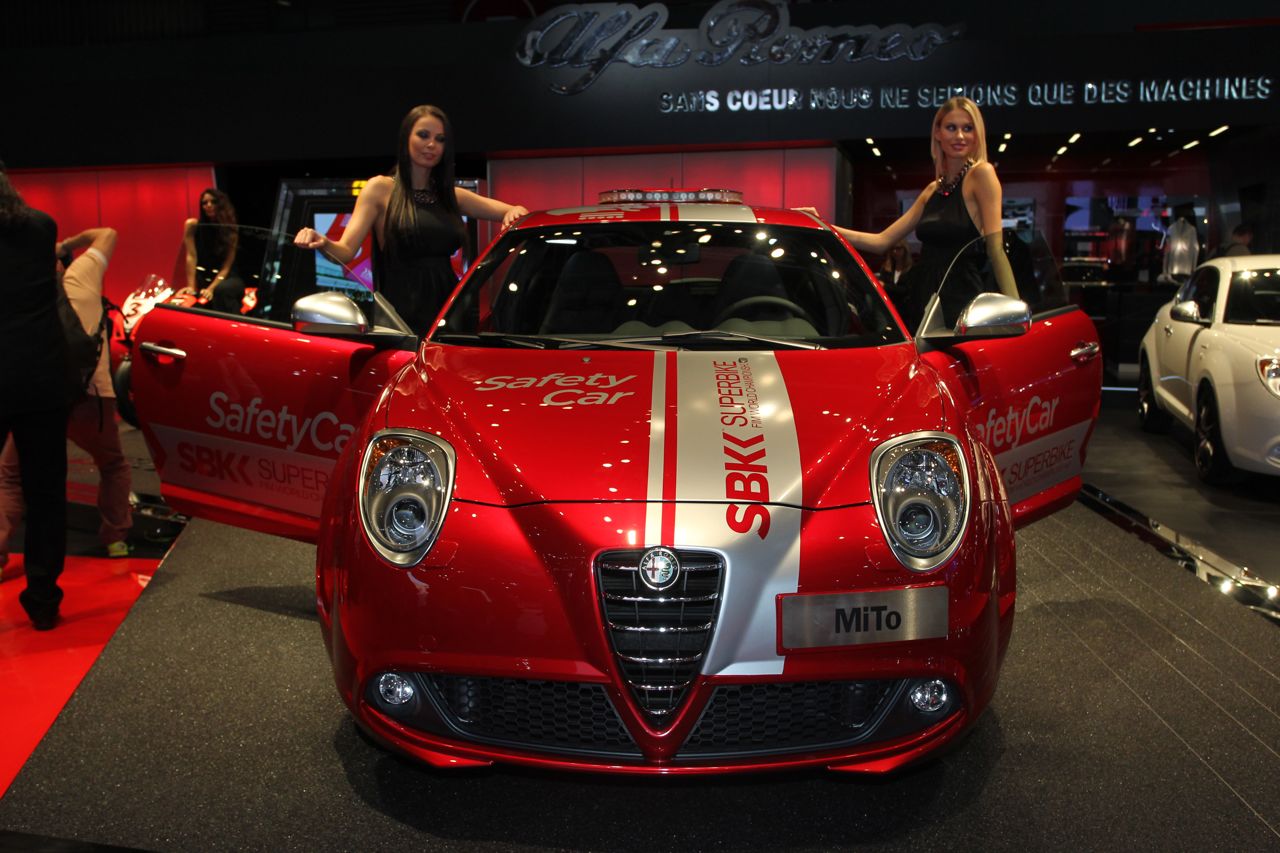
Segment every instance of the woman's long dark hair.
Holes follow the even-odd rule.
[[[217,253],[217,262],[221,263],[236,246],[238,242],[236,227],[238,223],[234,207],[226,193],[216,188],[210,187],[203,190],[199,196],[201,203],[205,195],[212,196],[215,202],[215,210],[213,216],[207,216],[202,202],[199,206],[199,222],[205,232],[212,232],[216,235],[214,246]]]
[[[200,206],[199,219],[200,224],[236,225],[237,221],[235,209],[226,193],[216,188],[210,187],[203,190],[200,195],[201,201],[206,194],[212,196],[217,208],[213,217],[206,216],[202,203]]]
[[[411,199],[411,185],[412,165],[408,147],[414,124],[424,116],[433,116],[442,122],[445,139],[445,150],[439,162],[430,171],[428,188],[434,189],[444,208],[454,214],[459,213],[455,189],[454,135],[451,123],[444,111],[433,105],[419,105],[410,110],[401,121],[397,141],[397,162],[392,174],[395,183],[388,203],[387,216],[384,232],[391,240],[393,235],[408,235],[416,233],[416,208]]]
[[[0,169],[0,228],[8,228],[25,220],[29,214],[29,209],[9,180],[5,172]]]

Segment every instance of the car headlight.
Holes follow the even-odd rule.
[[[399,566],[411,566],[420,561],[434,543],[443,524],[451,496],[456,457],[452,447],[445,441],[435,436],[408,429],[383,430],[372,438],[366,451],[361,473],[359,501],[362,524],[371,544],[383,557]]]
[[[1258,373],[1264,385],[1275,396],[1280,397],[1280,358],[1274,357],[1260,357],[1257,362]]]
[[[878,448],[871,458],[873,496],[877,515],[891,547],[902,563],[914,571],[928,571],[944,563],[957,548],[969,514],[969,499],[967,467],[959,442],[947,433],[926,432],[897,437]]]

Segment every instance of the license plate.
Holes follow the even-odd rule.
[[[871,592],[815,595],[796,594],[781,596],[782,646],[784,650],[831,647],[947,637],[949,592],[945,585]]]

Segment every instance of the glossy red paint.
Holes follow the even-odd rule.
[[[164,496],[177,510],[260,531],[314,541],[325,491],[336,459],[392,375],[412,358],[412,353],[338,339],[301,336],[279,323],[228,317],[158,305],[136,326],[132,381],[145,436],[163,483]],[[160,352],[157,347],[177,351],[181,356]]]
[[[417,380],[399,383],[390,397],[386,423],[409,424],[447,439],[459,452],[455,498],[506,505],[538,501],[594,499],[605,495],[634,500],[645,500],[655,354],[650,352],[620,351],[592,352],[586,364],[580,352],[546,352],[535,362],[512,359],[508,351],[427,345],[416,363]],[[817,509],[869,501],[871,489],[865,476],[847,477],[848,471],[867,472],[872,449],[901,430],[893,424],[893,413],[904,408],[921,412],[916,429],[942,429],[942,407],[937,384],[911,375],[919,370],[914,348],[902,346],[819,352],[782,352],[777,357],[797,419],[806,506]],[[708,401],[705,397],[687,401],[701,410]],[[562,475],[569,464],[578,472],[572,480]],[[563,435],[575,436],[571,443],[556,440]]]
[[[117,230],[119,238],[104,280],[104,295],[118,304],[150,273],[168,274],[181,247],[184,220],[198,214],[196,207],[201,190],[215,185],[213,167],[206,164],[160,165],[64,170],[14,170],[8,173],[27,203],[52,215],[58,223],[59,240],[91,227],[111,227]]]
[[[441,768],[499,761],[558,769],[641,774],[697,774],[816,766],[884,773],[931,754],[976,720],[991,700],[1012,630],[1017,585],[1013,525],[1049,512],[1073,496],[1099,398],[1100,362],[1071,358],[1081,343],[1097,339],[1087,317],[1072,308],[1038,317],[1026,336],[933,344],[902,339],[895,330],[874,345],[817,350],[778,348],[709,349],[565,347],[494,347],[460,337],[426,341],[416,354],[376,346],[359,338],[304,336],[282,325],[168,308],[147,315],[137,338],[184,354],[147,356],[138,396],[151,400],[148,434],[167,488],[181,508],[259,529],[317,538],[317,605],[338,691],[358,722],[382,743]],[[686,698],[665,718],[644,710],[613,644],[596,563],[604,552],[661,545],[718,554],[725,565],[713,639],[700,658]],[[688,744],[721,688],[893,681],[875,737],[823,749],[689,751]],[[411,569],[391,564],[372,547],[359,510],[361,472],[371,439],[386,429],[409,429],[445,442],[456,456],[451,499],[434,547]],[[956,549],[936,568],[915,571],[888,543],[871,482],[874,451],[900,436],[953,436],[964,464],[968,514]],[[604,699],[633,751],[518,742],[464,733],[435,680],[446,678],[575,686]],[[912,639],[866,642],[823,636],[787,646],[783,613],[788,601],[835,595],[875,599],[942,589],[941,627]],[[534,213],[517,228],[590,229],[598,223],[723,221],[820,230],[821,222],[795,211],[704,205],[613,205]],[[389,670],[419,679],[421,717],[399,717],[377,704],[374,677]],[[937,720],[910,709],[904,696],[911,679],[944,678],[955,696]],[[267,488],[245,475],[291,465],[311,471],[311,487]],[[741,430],[739,395],[749,386],[760,433]],[[182,402],[173,412],[154,403],[168,392]]]

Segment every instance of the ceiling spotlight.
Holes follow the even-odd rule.
[[[875,144],[874,139],[869,137],[865,139],[865,140],[868,145],[870,145],[874,146]]]
[[[873,146],[871,150],[874,156],[879,157],[881,156],[881,152],[877,147]]]
[[[1068,140],[1068,144],[1073,144],[1081,138],[1081,134],[1079,132],[1075,132]]]
[[[1010,140],[1012,135],[1011,133],[1004,133],[1003,135],[1003,139],[1006,140]]]
[[[1187,150],[1196,146],[1199,144],[1199,140],[1193,140],[1182,146],[1182,150]]]
[[[1138,136],[1133,139],[1128,143],[1128,147],[1133,147],[1137,145],[1143,141],[1143,136]]]
[[[1227,125],[1223,125],[1208,133],[1208,137],[1215,137],[1228,130],[1229,126]]]
[[[1060,156],[1060,155],[1065,154],[1067,150],[1067,146],[1064,145],[1059,148],[1056,153]]]
[[[1007,143],[1001,142],[997,150],[998,153],[1002,153],[1006,151]]]

